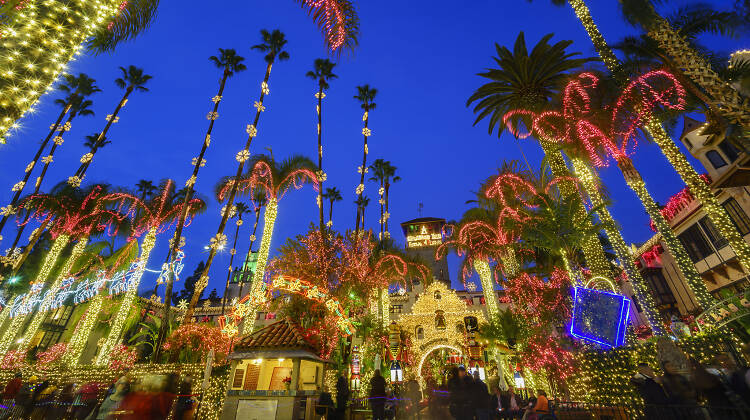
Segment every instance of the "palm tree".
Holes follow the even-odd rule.
[[[332,222],[333,204],[335,202],[342,201],[343,197],[341,196],[341,192],[335,187],[328,187],[323,195],[323,198],[329,201],[329,220],[328,224],[332,226]]]
[[[209,122],[206,133],[201,143],[201,150],[197,158],[193,159],[193,171],[186,184],[182,198],[183,203],[188,203],[192,198],[199,171],[201,167],[205,165],[204,157],[211,140],[211,135],[215,120],[218,118],[218,109],[222,99],[226,83],[229,78],[240,72],[245,71],[246,67],[243,63],[244,57],[238,55],[234,49],[225,49],[219,48],[219,56],[212,56],[208,59],[218,68],[222,70],[222,74],[217,95],[212,98],[213,110],[206,115]],[[167,257],[167,260],[176,255],[186,218],[187,212],[180,215]],[[171,273],[167,276],[165,296],[165,320],[168,318],[174,279]],[[162,333],[166,331],[167,326],[165,322]],[[184,211],[188,209],[183,206]]]
[[[261,89],[259,100],[254,103],[256,113],[252,124],[247,126],[248,136],[244,147],[236,156],[238,167],[234,180],[238,182],[230,182],[231,186],[227,194],[222,196],[227,197],[227,209],[232,206],[246,161],[250,158],[250,148],[253,138],[257,136],[257,129],[261,113],[266,109],[263,103],[265,96],[270,93],[268,83],[272,66],[276,60],[283,61],[289,59],[289,53],[283,49],[287,42],[283,33],[277,29],[270,32],[264,28],[261,32],[262,43],[253,46],[250,48],[265,53],[266,70]],[[226,241],[226,237],[223,233],[229,216],[229,212],[224,212],[216,234],[211,240],[211,245],[205,267],[198,282],[188,310],[184,319],[189,322],[195,305],[208,281],[208,273],[214,258],[218,250]],[[167,295],[165,299],[165,319],[168,319],[168,312],[170,307],[171,285],[167,283]],[[267,206],[266,212],[270,211]],[[166,331],[164,326],[162,330]]]
[[[360,195],[354,202],[357,208],[357,219],[358,217],[357,224],[361,223],[362,230],[365,231],[364,223],[365,217],[364,219],[365,208],[370,204],[370,199],[366,196]]]
[[[268,201],[266,193],[263,189],[256,189],[252,195],[251,202],[253,206],[255,219],[254,222],[252,232],[249,238],[250,241],[246,255],[246,261],[250,258],[253,253],[253,246],[256,240],[256,234],[262,208],[267,205]],[[238,298],[242,298],[243,287],[245,282],[244,281],[239,284]]]
[[[96,54],[113,52],[120,43],[131,40],[147,30],[150,27],[156,16],[159,4],[159,0],[128,0],[127,2],[121,3],[118,11],[109,21],[107,25],[101,27],[95,32],[93,37],[87,41],[88,50]]]
[[[388,220],[390,219],[389,206],[389,196],[390,186],[394,183],[401,181],[401,177],[396,175],[397,168],[389,163],[391,162],[386,162],[385,180],[384,184],[385,194],[385,236],[390,237],[388,226]]]
[[[375,98],[377,94],[377,89],[371,87],[367,84],[361,86],[357,86],[357,94],[353,97],[360,102],[360,106],[364,111],[363,117],[364,125],[362,132],[364,138],[363,149],[363,158],[362,165],[358,170],[360,174],[360,182],[356,189],[357,199],[357,203],[362,202],[362,195],[364,191],[364,180],[367,169],[366,161],[368,152],[368,138],[371,134],[371,130],[368,128],[369,120],[369,111],[376,108]],[[357,216],[355,227],[355,238],[359,238],[360,216],[360,207],[358,203]],[[362,222],[364,225],[364,219],[362,213]],[[361,212],[364,213],[364,207]]]
[[[187,212],[192,217],[205,210],[206,206],[201,199],[193,199],[188,202],[173,200],[175,185],[173,181],[169,179],[156,188],[150,181],[141,180],[138,185],[142,187],[141,192],[141,197],[134,200],[132,195],[124,194],[113,194],[103,197],[104,202],[116,202],[124,200],[132,201],[137,210],[136,214],[143,214],[134,219],[133,236],[140,236],[146,234],[142,242],[141,254],[138,260],[137,274],[130,284],[117,313],[113,319],[108,337],[100,349],[95,364],[101,366],[108,364],[111,351],[121,338],[124,323],[131,311],[133,302],[136,298],[139,284],[149,259],[150,254],[155,244],[157,235],[167,230],[171,224],[177,222],[181,216],[184,205],[188,206]],[[76,331],[88,337],[89,331],[84,331],[80,328]],[[159,194],[154,196],[145,192],[158,190]],[[79,358],[80,354],[73,356],[76,363]]]
[[[529,53],[526,45],[524,33],[520,32],[516,40],[512,51],[495,43],[497,68],[491,68],[479,75],[491,81],[478,88],[467,101],[467,106],[478,100],[473,110],[477,115],[474,125],[489,117],[488,133],[492,133],[499,122],[498,137],[503,133],[505,123],[516,127],[521,124],[532,126],[528,115],[513,112],[520,109],[535,112],[541,112],[562,88],[571,71],[579,68],[592,60],[591,58],[576,58],[579,54],[566,51],[573,41],[560,41],[552,45],[547,42],[554,36],[550,34],[543,37]],[[583,246],[587,264],[596,275],[611,277],[611,269],[598,238],[593,237]],[[541,144],[554,175],[563,179],[571,176],[562,155],[551,146],[554,139],[542,139]],[[575,193],[575,187],[566,183],[560,186],[566,196]],[[577,211],[582,223],[586,223],[585,210],[582,205]],[[517,134],[517,129],[511,129]]]
[[[280,162],[269,156],[261,154],[250,159],[249,172],[243,177],[227,177],[220,183],[218,197],[222,200],[231,193],[254,194],[260,190],[264,191],[268,201],[264,213],[264,228],[258,253],[256,268],[253,276],[250,294],[254,303],[258,303],[264,288],[263,281],[278,209],[278,202],[291,187],[297,189],[308,183],[313,184],[314,188],[318,189],[318,179],[315,173],[316,165],[309,158],[298,155],[294,155]],[[185,320],[191,319],[194,308],[205,286],[204,282],[196,285],[195,291],[185,316]],[[211,242],[211,249],[216,250],[226,242],[225,237],[215,237]],[[225,217],[230,213],[224,211]],[[250,319],[254,320],[254,312]]]
[[[691,45],[691,39],[678,29],[676,31],[671,22],[658,14],[651,0],[620,0],[622,11],[627,21],[634,25],[641,26],[651,39],[655,40],[687,77],[707,92],[712,99],[716,110],[720,112],[729,120],[741,125],[746,129],[750,128],[750,114],[740,94],[720,77],[703,55]],[[696,23],[706,25],[713,33],[732,34],[734,29],[741,25],[741,17],[731,13],[720,13],[704,5],[699,5],[680,9],[677,14],[682,19],[691,15],[699,19]]]
[[[327,59],[319,59],[314,60],[314,66],[313,70],[307,72],[306,76],[318,82],[318,92],[316,93],[317,105],[316,109],[318,118],[317,126],[318,154],[318,177],[320,185],[319,193],[317,202],[319,209],[319,225],[321,234],[325,235],[324,223],[323,198],[323,183],[326,177],[323,171],[322,161],[323,157],[322,138],[322,100],[325,96],[324,91],[329,88],[329,81],[339,77],[332,72],[336,64]]]
[[[144,202],[151,199],[153,195],[160,188],[153,184],[153,181],[142,179],[136,184],[136,192],[138,193],[140,201]],[[170,180],[169,184],[172,185],[171,189],[174,189],[173,183]]]
[[[116,79],[115,84],[125,91],[122,98],[118,103],[113,113],[106,117],[107,123],[102,131],[99,135],[90,152],[84,155],[81,159],[81,165],[74,176],[70,177],[68,181],[72,186],[77,187],[82,181],[97,151],[104,143],[108,132],[112,124],[119,120],[118,114],[128,101],[128,98],[133,91],[148,92],[149,89],[144,86],[152,77],[143,73],[143,70],[132,65],[127,68],[119,67],[123,76]]]
[[[24,207],[34,212],[37,219],[43,220],[43,225],[50,224],[50,232],[55,240],[35,280],[35,284],[45,284],[62,250],[72,240],[78,240],[70,255],[63,264],[58,276],[47,290],[56,291],[66,276],[71,272],[73,265],[84,250],[90,236],[94,233],[102,231],[109,225],[118,223],[126,216],[118,211],[103,208],[101,198],[106,186],[96,185],[83,190],[62,184],[54,188],[50,194],[39,194],[28,197],[24,202]],[[14,319],[0,342],[0,353],[5,353],[13,341],[18,330],[24,322],[25,316],[19,316]],[[24,350],[28,348],[31,340],[36,334],[44,316],[33,316],[19,344],[19,349]],[[41,308],[49,307],[55,294],[48,293],[41,304]]]
[[[629,105],[624,93],[613,105],[606,103],[606,99],[583,112],[563,111],[560,115],[566,114],[565,124],[578,127],[586,127],[582,130],[571,130],[567,142],[580,151],[578,159],[588,158],[599,166],[605,165],[599,155],[605,154],[615,160],[627,183],[640,199],[668,248],[675,257],[677,265],[696,296],[699,305],[705,309],[709,308],[715,303],[683,246],[674,233],[646,188],[643,179],[634,166],[629,156],[633,132],[624,130],[634,130],[644,121],[654,120],[650,115],[654,109],[644,109],[644,104],[649,102],[650,98],[645,96],[634,105]],[[592,98],[601,99],[607,96],[600,87],[597,91],[597,78],[591,74],[583,74],[570,82],[570,88],[566,88],[566,92],[576,91],[575,97],[566,95],[561,102],[573,108],[579,105],[574,101],[588,102]],[[646,74],[635,80],[625,88],[624,92],[628,93],[638,86],[650,86],[642,91],[649,95],[660,95],[659,87],[668,89],[669,83],[677,84],[666,71],[655,71]],[[664,107],[679,107],[684,98],[678,92],[674,97],[664,94],[660,98]],[[623,123],[623,115],[634,111],[625,109],[630,106],[637,107],[639,113],[646,114],[632,121],[629,116]],[[560,127],[560,134],[568,128]],[[619,127],[628,123],[628,128]]]
[[[0,233],[1,233],[9,217],[14,212],[24,188],[49,141],[59,129],[59,134],[55,137],[50,156],[54,153],[54,149],[61,141],[62,135],[71,128],[71,122],[76,115],[93,115],[93,111],[88,109],[93,103],[85,98],[101,90],[95,84],[95,80],[82,73],[77,76],[68,74],[64,75],[64,82],[57,88],[68,95],[63,99],[56,99],[54,103],[60,105],[62,109],[55,123],[51,126],[48,134],[41,143],[34,157],[25,170],[24,178],[13,187],[14,195],[0,220]],[[68,112],[72,112],[65,123],[60,127],[61,121]],[[46,157],[41,160],[48,164],[50,157]],[[42,182],[37,180],[37,186]]]
[[[233,266],[233,260],[236,253],[236,248],[239,230],[243,223],[242,216],[251,210],[244,202],[236,202],[233,208],[234,215],[230,217],[237,217],[236,227],[232,247],[230,251],[230,259],[226,282],[222,300],[222,310],[221,315],[224,315],[228,294],[228,289],[232,274]]]
[[[378,239],[381,240],[384,238],[384,208],[385,202],[384,198],[385,190],[384,186],[386,175],[386,161],[379,158],[374,161],[369,168],[374,173],[369,179],[379,184],[379,188],[378,192],[379,196],[380,212],[380,217],[379,222],[380,226],[380,230]]]
[[[645,124],[645,129],[694,195],[702,204],[709,218],[718,229],[722,236],[726,238],[745,271],[750,273],[750,247],[744,240],[724,208],[718,201],[709,187],[696,171],[665,130],[658,120],[653,118]],[[620,61],[614,54],[597,27],[584,0],[567,0],[571,6],[587,32],[598,54],[617,82],[624,86],[628,83],[628,76]],[[674,50],[664,45],[664,49],[669,52],[679,66],[684,68],[682,61],[688,60],[694,63],[701,64],[702,59],[694,60],[695,54],[682,48],[676,54],[680,56],[679,60],[675,57]],[[663,20],[656,19],[650,4],[636,6],[643,7],[648,21],[659,23]],[[660,25],[658,34],[653,36],[665,39],[672,37],[671,29],[666,25]],[[708,74],[709,83],[712,87],[712,91],[721,89],[713,89],[713,84],[717,79]],[[674,45],[678,48],[684,45],[684,40],[674,40]],[[552,0],[554,4],[562,4],[562,0]],[[729,98],[731,103],[735,99]],[[630,10],[636,10],[635,6]]]

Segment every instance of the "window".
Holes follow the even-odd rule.
[[[750,220],[744,211],[739,204],[733,197],[723,203],[723,206],[726,210],[730,216],[735,225],[742,235],[750,233]]]
[[[724,159],[717,151],[713,150],[706,152],[706,157],[710,162],[715,169],[717,169],[727,165],[726,161]]]
[[[692,261],[696,262],[703,259],[714,252],[711,248],[709,244],[698,225],[699,224],[694,224],[684,232],[677,237],[683,245]]]
[[[668,286],[661,270],[648,270],[642,275],[648,284],[658,306],[675,304],[676,300],[671,290]]]
[[[399,314],[402,313],[402,305],[392,305],[389,310],[390,314],[391,313]]]
[[[709,219],[707,215],[698,222],[711,243],[712,243],[715,249],[718,250],[728,245],[728,241],[722,236],[715,226]]]
[[[424,339],[424,331],[423,327],[419,326],[416,328],[415,334],[418,340],[420,340]]]
[[[38,345],[39,352],[47,349],[58,342],[68,322],[72,315],[73,310],[73,306],[62,306],[47,313],[40,330],[45,331]]]
[[[739,156],[739,150],[732,144],[727,140],[722,141],[724,142],[719,143],[718,147],[724,154],[728,158],[731,163],[737,160]]]
[[[434,298],[435,300],[439,300],[441,299],[441,295],[439,290],[436,290],[434,293]]]
[[[444,314],[444,311],[440,310],[436,310],[435,322],[435,326],[437,330],[445,330],[446,328],[446,322]]]

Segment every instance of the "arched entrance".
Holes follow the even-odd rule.
[[[444,344],[436,344],[429,347],[420,354],[419,355],[419,361],[416,372],[417,372],[417,379],[424,390],[425,385],[425,381],[423,377],[422,372],[423,366],[426,359],[429,355],[436,351],[444,348],[449,349],[456,352],[463,357],[464,352],[460,347],[452,345]]]

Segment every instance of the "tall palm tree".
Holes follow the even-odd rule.
[[[370,198],[361,194],[354,202],[357,208],[357,219],[358,217],[357,224],[361,223],[362,231],[366,230],[365,229],[365,216],[364,218],[365,208],[370,204]]]
[[[645,129],[694,195],[702,204],[709,218],[718,229],[722,236],[726,238],[745,271],[750,273],[750,247],[744,240],[724,208],[720,204],[710,188],[695,170],[657,119],[653,118],[645,124]],[[567,0],[578,17],[602,60],[617,81],[623,86],[628,83],[628,76],[619,59],[616,57],[597,27],[584,0]],[[693,60],[694,56],[691,52],[682,49],[676,54],[685,57],[676,62],[684,68],[680,61],[685,60]],[[666,25],[660,25],[659,30],[659,35],[654,35],[665,39],[672,37]],[[651,16],[653,22],[660,22],[649,9],[649,5],[642,4],[637,7],[644,7],[643,12]],[[672,44],[678,47],[683,46],[684,40]],[[562,0],[552,0],[554,4],[562,4]],[[709,75],[712,83],[717,80]],[[675,52],[664,45],[665,50]]]
[[[135,200],[127,194],[114,194],[104,197],[105,202],[110,201],[118,202],[124,199],[132,201],[137,210],[136,214],[141,214],[134,221],[133,236],[140,236],[146,234],[142,242],[140,256],[138,260],[137,274],[130,284],[116,315],[111,323],[110,331],[96,358],[95,364],[102,366],[108,363],[111,351],[120,340],[124,323],[132,309],[132,303],[136,299],[139,284],[149,259],[150,254],[155,244],[157,235],[167,230],[171,225],[179,220],[185,205],[189,207],[187,211],[191,217],[205,210],[206,206],[202,200],[195,198],[188,202],[173,200],[175,185],[173,181],[169,179],[156,188],[149,180],[140,184],[145,187],[143,191],[148,191],[152,187],[159,191],[159,195],[148,195],[141,193],[141,197]],[[76,331],[87,336],[90,332],[82,331],[81,327]],[[75,362],[80,358],[80,354],[74,356]]]
[[[236,253],[236,247],[239,234],[239,230],[243,223],[242,216],[246,213],[250,211],[250,207],[242,202],[236,202],[233,208],[234,215],[232,217],[237,217],[236,226],[232,247],[230,251],[230,258],[226,282],[224,292],[222,298],[222,310],[221,315],[224,315],[228,294],[228,290],[233,270],[233,260]]]
[[[260,31],[262,42],[250,48],[265,53],[266,70],[261,86],[259,100],[254,103],[256,113],[252,124],[248,125],[246,130],[248,135],[244,148],[237,154],[238,168],[234,180],[239,181],[242,175],[245,163],[250,157],[250,148],[253,138],[257,136],[257,129],[261,113],[266,109],[263,103],[265,96],[270,93],[268,82],[270,77],[271,69],[276,60],[283,61],[289,59],[289,53],[283,49],[288,44],[283,33],[277,29],[271,32],[265,29]],[[188,310],[184,319],[189,323],[191,318],[187,315],[192,314],[194,307],[208,281],[208,273],[218,249],[226,242],[226,237],[223,233],[229,216],[229,212],[224,212],[215,236],[211,240],[211,245],[204,269],[198,282]],[[227,209],[232,206],[240,182],[233,182],[227,196]],[[167,295],[165,299],[165,313],[164,319],[169,319],[169,314],[171,294],[171,284],[167,283]],[[166,332],[166,323],[161,327],[160,343]],[[173,257],[177,254],[173,252]]]
[[[322,136],[322,100],[325,96],[324,91],[330,87],[328,81],[339,77],[332,72],[336,64],[327,59],[319,59],[314,60],[314,66],[313,70],[307,72],[306,76],[318,82],[318,91],[315,95],[317,99],[317,105],[316,109],[318,118],[317,125],[317,135],[318,145],[317,149],[318,155],[318,175],[320,186],[317,203],[319,208],[319,226],[321,234],[325,235],[324,223],[323,198],[323,183],[326,177],[323,168],[322,161],[323,157]]]
[[[138,195],[140,200],[144,202],[152,198],[154,193],[159,190],[158,186],[154,185],[153,181],[149,180],[141,179],[136,184],[136,190],[135,190]]]
[[[227,177],[220,183],[218,196],[220,200],[237,193],[244,194],[254,194],[259,190],[264,191],[268,201],[264,213],[264,228],[259,250],[256,268],[252,278],[251,295],[257,300],[263,290],[263,281],[278,209],[278,202],[291,187],[297,189],[308,183],[313,184],[314,188],[318,189],[318,179],[315,173],[316,166],[309,158],[298,155],[294,155],[280,162],[269,156],[261,154],[255,156],[249,160],[249,172],[244,176]],[[205,286],[205,282],[200,282],[196,287],[195,291],[185,315],[185,321],[190,320],[195,306]],[[216,250],[226,242],[225,238],[216,236],[211,242],[211,249]],[[230,212],[225,211],[225,219]],[[249,319],[254,320],[254,314]]]
[[[528,116],[520,113],[514,114],[509,122],[505,116],[518,109],[540,112],[561,89],[570,72],[590,62],[592,58],[576,58],[579,54],[566,51],[573,41],[560,41],[552,45],[548,43],[553,34],[545,35],[529,52],[526,45],[524,33],[520,32],[516,40],[512,51],[503,46],[495,45],[497,55],[494,59],[498,68],[491,68],[479,75],[490,80],[474,92],[467,101],[467,106],[475,102],[474,111],[477,115],[474,125],[489,117],[488,133],[492,134],[499,122],[498,136],[502,135],[506,122],[513,126],[524,124],[529,127],[531,122]],[[611,277],[611,267],[606,258],[601,243],[594,237],[583,247],[587,265],[597,275]],[[553,139],[542,139],[541,144],[554,175],[563,179],[571,176],[562,155],[551,146]],[[575,187],[566,182],[561,187],[566,196],[575,193]],[[585,210],[582,205],[578,212],[582,223],[586,223]]]
[[[379,186],[378,195],[379,193],[380,215],[379,223],[380,229],[378,240],[382,240],[384,237],[384,212],[385,198],[384,200],[385,189],[384,185],[386,176],[386,161],[378,157],[368,168],[373,172],[369,180],[376,182]]]
[[[104,128],[99,134],[97,141],[91,151],[81,158],[81,165],[74,176],[70,177],[68,181],[74,187],[79,186],[97,151],[105,140],[111,125],[119,120],[118,114],[127,102],[129,97],[133,91],[148,92],[149,89],[144,85],[153,77],[144,73],[140,68],[130,65],[127,69],[120,67],[122,77],[115,79],[115,84],[119,87],[125,90],[123,96],[116,106],[112,114],[106,117],[107,122]]]
[[[385,198],[385,236],[390,237],[388,222],[390,218],[389,205],[389,193],[391,185],[394,183],[401,181],[401,177],[396,174],[397,168],[389,163],[391,162],[387,162],[386,169],[384,186]]]
[[[61,252],[71,240],[78,240],[71,253],[63,264],[58,276],[47,289],[48,293],[39,308],[49,307],[57,290],[65,277],[71,272],[73,265],[84,250],[90,236],[94,233],[102,231],[109,225],[120,222],[125,216],[118,211],[103,208],[101,198],[106,186],[96,185],[83,190],[62,184],[57,186],[50,194],[39,194],[31,196],[24,201],[24,207],[33,210],[37,218],[50,224],[50,231],[55,240],[37,276],[35,283],[43,285],[47,280]],[[25,320],[24,315],[14,318],[0,342],[0,353],[5,353],[15,338],[16,333]],[[28,348],[44,317],[40,316],[33,316],[20,341],[18,348],[24,350]]]
[[[204,156],[210,144],[212,131],[215,121],[218,117],[218,109],[223,97],[223,93],[228,79],[238,73],[243,71],[247,68],[243,63],[244,57],[238,55],[235,49],[219,49],[219,55],[208,57],[210,61],[218,68],[222,70],[222,74],[217,95],[212,98],[213,110],[206,115],[209,122],[206,133],[201,142],[201,149],[198,157],[193,159],[193,170],[186,183],[182,197],[183,204],[189,202],[192,198],[199,171],[205,164]],[[179,245],[187,216],[186,212],[180,215],[167,257],[167,260],[177,255],[176,251]],[[165,320],[168,318],[174,279],[171,273],[167,276],[165,296]],[[166,332],[166,322],[162,327],[162,333]],[[165,337],[160,336],[160,341]]]
[[[121,3],[116,14],[108,21],[107,25],[99,28],[87,42],[87,48],[96,54],[113,52],[117,46],[124,42],[131,40],[147,30],[155,20],[159,4],[159,0],[128,0],[127,2]]]
[[[48,134],[41,143],[34,157],[25,170],[24,178],[13,187],[14,195],[7,207],[3,209],[2,216],[0,220],[0,234],[8,219],[14,212],[24,188],[41,156],[55,132],[60,131],[54,139],[53,151],[61,140],[63,134],[71,129],[71,122],[76,115],[93,115],[93,111],[88,109],[92,103],[87,97],[100,91],[94,80],[81,72],[77,77],[69,74],[64,75],[64,82],[57,88],[67,94],[64,99],[57,99],[53,102],[62,108],[57,120],[52,125]],[[62,120],[69,111],[71,113],[66,122],[60,126]],[[41,160],[51,160],[46,157]],[[40,181],[36,181],[38,186]]]
[[[357,168],[360,174],[360,182],[356,189],[357,199],[358,203],[362,201],[362,195],[364,191],[364,180],[367,169],[366,161],[368,152],[368,138],[371,134],[371,130],[368,128],[369,122],[369,111],[375,109],[377,104],[374,101],[377,94],[377,89],[369,87],[369,83],[361,86],[357,86],[357,94],[353,97],[360,102],[360,106],[364,111],[363,117],[364,125],[362,132],[364,140],[363,145],[363,158],[361,167]],[[360,216],[360,208],[358,204],[357,217],[355,224],[355,238],[359,238]],[[361,216],[362,222],[364,223],[363,215]],[[361,213],[364,213],[363,208]]]
[[[323,195],[323,198],[329,201],[329,220],[328,224],[332,226],[332,222],[333,204],[335,202],[342,201],[343,198],[340,191],[335,187],[328,187]]]
[[[251,258],[253,251],[253,246],[256,240],[256,235],[260,217],[261,210],[267,205],[268,201],[266,193],[263,189],[256,189],[252,194],[251,202],[253,206],[255,218],[252,231],[249,240],[248,250],[246,254],[246,261]],[[242,298],[243,287],[245,282],[241,282],[238,293],[238,298]]]
[[[712,98],[715,109],[722,113],[727,119],[743,126],[746,130],[750,129],[750,115],[747,111],[747,105],[739,93],[720,77],[703,55],[691,45],[690,40],[679,29],[675,29],[670,21],[662,17],[656,10],[651,0],[619,0],[625,19],[632,24],[641,26],[650,38],[654,39],[682,71],[687,76],[707,93]],[[730,13],[724,13],[722,24],[711,23],[714,32],[725,34],[739,26],[741,17]],[[704,5],[700,5],[697,9],[693,6],[680,9],[677,14],[682,17],[690,15],[692,7],[699,18],[708,19],[722,14]],[[727,20],[736,22],[732,25],[727,25]]]

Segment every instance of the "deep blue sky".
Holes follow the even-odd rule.
[[[356,2],[361,22],[360,45],[353,54],[342,56],[334,72],[340,77],[333,81],[324,103],[324,166],[329,178],[325,186],[337,186],[345,198],[334,206],[334,228],[353,228],[355,191],[362,151],[361,111],[353,97],[356,85],[368,83],[379,90],[376,110],[371,113],[370,162],[379,157],[393,162],[403,180],[391,189],[392,235],[403,244],[398,222],[418,217],[418,202],[424,202],[424,216],[459,219],[478,184],[505,160],[520,159],[519,144],[511,136],[488,135],[485,122],[473,127],[474,116],[464,101],[484,81],[474,74],[493,64],[494,42],[511,47],[519,31],[525,31],[530,47],[546,33],[554,32],[553,41],[568,39],[575,41],[570,50],[595,55],[589,39],[570,7],[554,7],[547,1],[469,1],[384,0]],[[122,94],[112,81],[120,74],[116,66],[137,65],[153,76],[148,93],[135,93],[107,137],[114,142],[98,153],[86,179],[131,187],[140,179],[160,180],[168,177],[183,185],[191,170],[190,160],[198,154],[208,122],[206,118],[221,74],[207,59],[220,48],[234,48],[245,57],[248,70],[229,80],[207,156],[207,166],[201,170],[197,190],[209,198],[217,179],[236,170],[235,153],[242,148],[265,67],[261,54],[248,49],[259,41],[258,30],[279,28],[286,34],[291,60],[274,65],[266,105],[251,153],[262,153],[269,145],[278,159],[297,152],[313,157],[316,150],[315,82],[304,76],[315,59],[327,55],[320,34],[309,18],[293,0],[257,1],[229,1],[206,5],[163,1],[155,25],[145,34],[109,55],[81,57],[70,65],[70,72],[85,72],[96,79],[103,92],[93,97],[96,116],[77,120],[56,157],[44,185],[44,190],[72,174],[79,164],[84,136],[100,130]],[[51,94],[43,97],[37,112],[22,120],[23,129],[0,150],[0,200],[4,206],[10,199],[10,187],[16,183],[58,111]],[[628,242],[645,241],[651,234],[644,211],[615,168],[602,172],[614,202],[611,210]],[[310,222],[317,220],[314,191],[308,187],[290,193],[281,201],[273,248],[289,237],[306,231]],[[684,186],[657,147],[642,146],[634,159],[654,197],[661,203]],[[204,258],[203,249],[219,224],[219,206],[211,198],[208,211],[186,229],[186,275]],[[610,43],[636,31],[622,22],[615,1],[589,1],[594,19]],[[208,289],[223,289],[229,256],[228,251],[215,258]],[[365,194],[373,199],[367,213],[367,228],[377,229],[377,186],[367,182]],[[542,153],[537,145],[529,141],[520,145],[533,167],[538,169]],[[168,233],[159,237],[150,267],[157,268],[165,257]],[[728,51],[748,47],[747,41],[710,39],[708,44]],[[246,251],[251,222],[241,230],[239,253]],[[456,285],[457,260],[451,257],[451,274]],[[715,0],[717,6],[729,8],[733,0]],[[153,279],[144,279],[143,288],[153,287]],[[13,236],[12,228],[6,227],[4,237]]]

